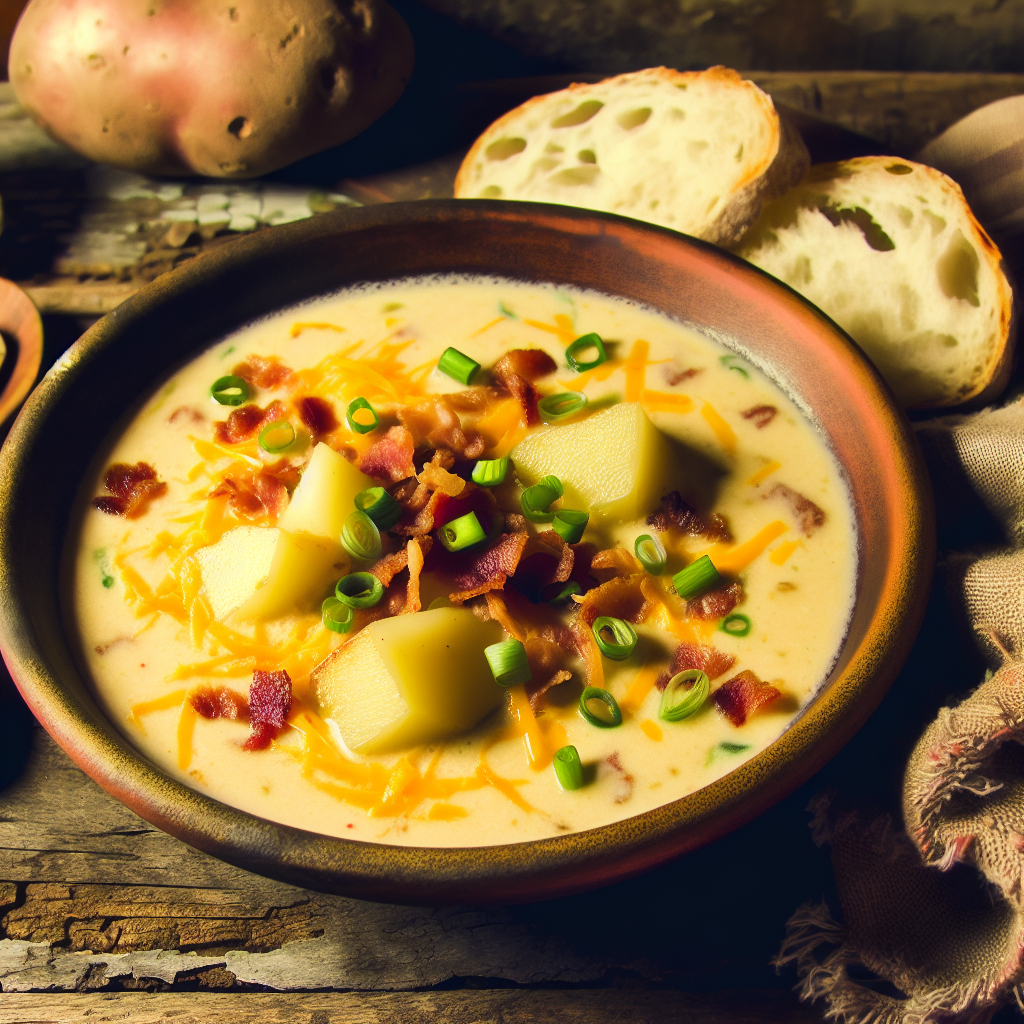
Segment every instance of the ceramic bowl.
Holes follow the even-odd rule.
[[[680,234],[625,219],[565,207],[523,203],[432,201],[342,211],[256,234],[203,256],[152,283],[92,327],[57,363],[28,400],[0,454],[0,647],[20,691],[45,728],[84,771],[143,818],[198,849],[262,874],[316,889],[393,902],[514,902],[566,894],[629,876],[707,842],[753,817],[805,780],[846,742],[874,709],[904,661],[921,620],[935,556],[930,489],[909,425],[882,381],[852,342],[824,315],[786,287],[729,254]],[[72,655],[57,602],[59,559],[80,474],[126,407],[168,371],[246,321],[351,284],[438,272],[463,272],[569,285],[641,301],[714,336],[764,370],[795,402],[822,435],[847,476],[855,508],[859,553],[855,609],[838,661],[818,695],[775,743],[728,775],[687,797],[612,825],[538,841],[482,848],[407,848],[327,837],[274,823],[227,806],[173,780],[145,759],[100,712]]]

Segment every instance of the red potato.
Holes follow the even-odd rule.
[[[45,130],[91,159],[148,174],[246,178],[261,175],[352,138],[379,117],[399,98],[411,74],[414,58],[413,40],[403,19],[383,0],[30,0],[14,32],[8,70],[19,100]]]

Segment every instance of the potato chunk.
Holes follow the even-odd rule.
[[[361,473],[352,463],[321,441],[316,446],[290,501],[278,524],[281,529],[293,533],[306,533],[339,541],[344,522],[355,509],[354,498],[362,491],[375,485],[376,481]]]
[[[278,542],[279,530],[269,527],[241,526],[227,532],[215,543],[196,551],[193,557],[199,567],[203,583],[202,593],[206,597],[215,618],[220,620],[249,599],[268,574]]]
[[[443,739],[469,730],[503,701],[504,691],[495,682],[483,653],[485,647],[507,638],[497,621],[482,622],[468,609],[447,607],[374,621],[319,665],[310,676],[310,691],[324,718],[335,722],[348,749],[361,754],[383,753]]]
[[[558,476],[565,489],[563,506],[588,510],[594,519],[610,522],[635,519],[653,509],[674,475],[674,458],[668,440],[649,420],[638,403],[620,403],[576,423],[550,427],[527,437],[511,453],[517,473],[524,483],[532,484],[549,473]]]

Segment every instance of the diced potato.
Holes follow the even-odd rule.
[[[268,575],[278,541],[279,530],[269,527],[241,526],[227,532],[215,543],[196,551],[193,557],[199,567],[203,583],[202,593],[206,597],[215,618],[220,620],[248,600],[256,589]]]
[[[350,514],[355,510],[354,499],[361,491],[376,485],[376,481],[362,473],[350,462],[322,441],[316,447],[291,498],[290,504],[279,521],[280,528],[291,533],[307,533],[339,541],[343,525]]]
[[[495,683],[483,652],[484,648],[507,638],[497,621],[482,622],[465,608],[447,607],[375,621],[326,659],[310,675],[310,691],[320,707],[322,716],[335,723],[348,749],[361,754],[385,753],[449,737],[470,730],[503,701],[504,690]]]
[[[667,438],[650,422],[639,403],[620,403],[576,423],[551,426],[524,439],[511,453],[517,474],[524,483],[532,484],[548,474],[558,476],[565,489],[563,507],[587,510],[594,519],[609,522],[635,519],[655,508],[674,478],[674,456]]]

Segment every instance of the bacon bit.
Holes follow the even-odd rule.
[[[525,648],[531,671],[531,679],[524,685],[531,707],[535,712],[544,702],[544,696],[548,690],[562,682],[571,679],[572,673],[563,667],[564,650],[562,646],[551,640],[540,637],[531,637],[525,641]]]
[[[710,515],[706,522],[700,518],[692,507],[684,501],[678,491],[672,491],[662,497],[660,507],[648,516],[646,524],[664,532],[674,526],[687,534],[695,536],[704,536],[710,540],[728,542],[732,540],[728,526],[724,518],[717,514]]]
[[[523,533],[503,534],[494,546],[474,557],[466,568],[455,575],[455,582],[462,589],[448,595],[453,604],[460,604],[471,598],[490,591],[502,589],[509,575],[514,573],[527,542],[527,535]]]
[[[762,495],[762,499],[781,498],[788,503],[792,512],[797,519],[801,530],[805,536],[809,537],[824,524],[826,517],[825,512],[812,501],[785,484],[777,483],[771,490]]]
[[[359,467],[362,472],[374,478],[396,482],[415,476],[415,468],[413,462],[415,446],[412,435],[404,426],[393,426],[364,455]]]
[[[249,720],[249,705],[246,699],[228,687],[220,686],[203,685],[191,692],[188,698],[194,711],[204,718],[210,720],[221,718],[233,720]]]
[[[622,765],[617,751],[615,751],[597,763],[597,779],[610,778],[614,787],[614,801],[621,804],[629,800],[632,795],[634,786],[634,777],[626,771]]]
[[[329,433],[338,428],[339,424],[332,407],[325,399],[313,396],[306,396],[295,399],[293,403],[303,423],[314,437]]]
[[[375,576],[385,588],[389,587],[395,576],[408,566],[408,550],[404,548],[396,552],[387,555],[377,561],[368,571]]]
[[[433,539],[429,537],[411,538],[407,545],[407,553],[409,576],[407,588],[407,598],[404,612],[411,613],[420,611],[422,607],[420,591],[420,580],[426,556],[433,543]]]
[[[494,403],[508,399],[504,391],[496,387],[484,386],[475,386],[462,391],[446,394],[446,400],[453,409],[460,411],[474,412],[484,410]]]
[[[493,591],[488,591],[483,595],[491,618],[499,622],[503,629],[513,637],[525,643],[527,636],[526,630],[509,611],[505,600],[506,595]]]
[[[439,463],[446,456],[450,457],[451,453],[444,449],[439,449],[431,462],[426,465],[416,479],[431,491],[441,493],[451,497],[456,497],[464,491],[466,484],[464,480],[449,471]]]
[[[632,623],[642,623],[653,609],[640,588],[644,578],[642,574],[628,576],[616,577],[589,591],[580,604],[580,612],[579,621],[589,629],[597,618],[603,615],[619,618]]]
[[[609,570],[615,575],[634,575],[640,573],[642,569],[636,558],[624,547],[619,546],[596,552],[591,562],[591,568],[595,570]]]
[[[197,424],[205,421],[205,417],[199,410],[192,406],[181,406],[173,411],[166,421],[169,423],[175,423],[186,417],[191,424]]]
[[[729,614],[745,597],[743,586],[738,581],[722,585],[696,598],[686,602],[687,615],[704,620],[713,620],[720,619]]]
[[[405,521],[394,527],[394,532],[409,536],[425,535],[435,528],[470,512],[476,512],[483,527],[489,532],[493,522],[493,517],[499,514],[495,499],[489,490],[473,486],[465,488],[458,496],[453,497],[437,490],[431,493],[426,504],[416,515],[411,522]],[[519,528],[513,527],[507,532],[521,532]],[[443,549],[437,549],[436,555],[441,558]],[[506,527],[510,526],[509,519],[506,515]]]
[[[539,395],[532,382],[539,378],[555,371],[557,365],[547,353],[537,349],[517,349],[507,352],[492,368],[492,373],[495,378],[519,403],[525,412],[528,426],[540,422],[537,406]]]
[[[675,386],[684,381],[690,379],[704,371],[699,368],[690,368],[682,370],[672,364],[665,364],[662,369],[664,379],[669,386]]]
[[[207,497],[212,498],[223,495],[227,495],[229,508],[237,518],[252,520],[267,516],[274,519],[281,515],[288,503],[289,491],[297,485],[300,476],[298,468],[290,463],[286,457],[275,463],[265,466],[258,472],[248,469],[226,477]]]
[[[439,448],[446,448],[466,459],[477,459],[486,446],[485,440],[477,431],[464,428],[449,396],[443,395],[419,401],[416,405],[403,407],[398,414],[400,422],[409,430],[416,444],[424,444]]]
[[[748,716],[781,696],[781,692],[773,686],[762,681],[750,670],[745,670],[725,683],[713,693],[712,700],[723,715],[729,719],[734,726],[742,726]]]
[[[712,681],[730,669],[736,662],[735,656],[721,652],[709,645],[681,642],[674,652],[669,672],[659,677],[655,684],[659,690],[664,690],[670,677],[680,672],[695,669],[705,672]]]
[[[763,429],[772,422],[778,412],[777,407],[770,405],[758,405],[742,412],[741,414],[744,419],[753,420],[757,429]]]
[[[284,417],[285,409],[282,403],[275,400],[269,404],[265,410],[254,404],[244,405],[232,411],[226,421],[214,422],[214,436],[219,443],[229,445],[239,444],[251,438],[263,425]]]
[[[271,672],[255,670],[249,692],[250,736],[242,746],[249,751],[265,749],[283,730],[292,705],[292,682],[286,670]]]
[[[585,593],[598,586],[599,581],[590,575],[593,560],[596,555],[596,546],[589,542],[581,542],[571,545],[574,556],[573,568],[569,579],[578,583],[581,589],[581,593]],[[526,529],[526,522],[524,517],[514,517],[523,521],[521,527],[513,527],[510,521],[511,516],[506,513],[506,527]]]
[[[586,685],[603,688],[604,684],[604,673],[602,655],[591,630],[588,625],[583,623],[581,615],[573,624],[568,633],[567,642],[576,652],[583,662]]]
[[[554,530],[546,530],[529,539],[510,582],[514,587],[533,601],[542,600],[545,588],[555,584],[564,584],[571,576],[574,560],[574,551]]]
[[[285,382],[293,375],[293,371],[281,362],[279,358],[275,356],[265,357],[253,354],[233,368],[232,374],[243,379],[251,386],[264,389],[271,389],[277,387]]]
[[[109,494],[95,498],[92,503],[99,511],[132,519],[143,515],[150,500],[164,493],[167,487],[166,483],[158,480],[155,469],[144,461],[133,465],[122,463],[111,464],[104,477],[104,486]]]

